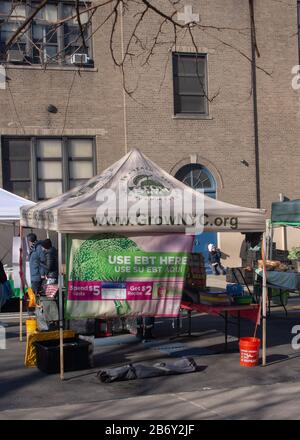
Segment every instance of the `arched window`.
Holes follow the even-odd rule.
[[[214,178],[210,171],[205,167],[200,164],[194,163],[185,165],[179,169],[175,175],[175,179],[176,178],[188,186],[189,186],[196,190],[203,190],[205,194],[213,198],[217,197],[216,196],[216,183]]]
[[[200,164],[194,163],[190,163],[192,164],[187,164],[180,168],[175,175],[175,179],[176,178],[188,186],[189,186],[196,190],[203,191],[208,197],[216,198],[216,183],[214,178],[210,171],[207,168]],[[206,266],[206,273],[212,273],[212,271],[208,261],[208,243],[217,244],[217,236],[216,232],[211,231],[195,235],[193,246],[193,252],[201,252],[205,258]]]

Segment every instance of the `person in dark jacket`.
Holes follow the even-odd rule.
[[[0,262],[0,284],[4,284],[7,280],[7,278],[3,265],[1,259]]]
[[[54,296],[53,298],[49,298],[46,291],[49,285],[56,285],[58,281],[58,263],[57,250],[52,244],[51,239],[47,239],[41,242],[42,247],[45,257],[45,270],[46,274],[44,286],[44,293],[40,298],[40,302],[43,308],[44,316],[48,325],[49,330],[56,330],[58,327],[58,309],[57,298]]]
[[[209,254],[208,259],[212,269],[214,275],[226,274],[226,269],[222,266],[221,261],[221,251],[214,246],[213,244],[209,244],[208,247]]]
[[[243,241],[241,245],[240,253],[240,257],[242,261],[242,267],[254,267],[258,259],[260,259],[262,237],[262,233],[246,233]]]
[[[52,246],[52,243],[50,239],[47,239],[41,242],[45,257],[45,264],[46,276],[48,280],[53,280],[53,284],[57,283],[58,277],[58,260],[56,247]]]
[[[41,242],[37,241],[37,236],[33,233],[27,234],[27,238],[30,250],[29,253],[29,262],[30,270],[31,286],[35,294],[39,294],[40,290],[41,290],[42,282],[46,274],[46,270],[45,265],[46,260],[44,252],[41,245]]]
[[[0,312],[2,307],[12,296],[12,292],[11,287],[6,275],[1,259],[0,262]],[[3,325],[2,322],[1,325]]]

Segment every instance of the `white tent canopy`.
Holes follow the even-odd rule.
[[[0,223],[11,223],[16,222],[20,220],[20,207],[26,205],[30,205],[31,207],[35,203],[31,201],[9,192],[1,188],[0,189]]]
[[[194,218],[204,213],[204,230],[225,231],[265,231],[265,210],[242,207],[215,200],[203,194],[188,187],[163,170],[138,150],[134,149],[98,176],[58,197],[39,203],[34,206],[26,206],[21,208],[21,225],[34,228],[53,230],[63,233],[108,232],[114,231],[183,232],[186,228],[185,220],[174,223],[174,219],[178,219],[183,212],[187,217]],[[109,212],[108,217],[113,210],[116,200],[120,200],[115,219],[125,218],[125,222],[116,224],[108,222],[99,221],[99,208],[107,208]],[[167,206],[172,206],[171,213],[169,208],[169,222],[157,224],[148,221],[150,216],[161,214]],[[133,221],[137,218],[138,207],[147,205],[149,209],[146,222],[137,224]],[[178,201],[185,190],[182,202]],[[123,188],[127,188],[124,198]]]

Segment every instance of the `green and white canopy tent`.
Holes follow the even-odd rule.
[[[268,219],[266,223],[266,230],[267,234],[268,248],[267,257],[272,259],[272,245],[275,229],[282,229],[282,235],[283,249],[287,251],[288,232],[288,228],[300,228],[300,199],[296,199],[294,200],[285,200],[272,203],[271,214],[271,219]]]
[[[26,227],[58,231],[59,273],[60,325],[61,369],[61,375],[63,379],[63,335],[62,292],[63,281],[62,264],[62,234],[93,234],[117,232],[168,233],[186,233],[187,225],[184,219],[180,217],[182,213],[182,204],[184,204],[184,215],[193,219],[199,215],[204,215],[205,220],[204,231],[213,230],[219,232],[238,232],[265,231],[265,210],[242,207],[210,198],[183,184],[158,166],[138,150],[134,149],[99,175],[94,177],[87,182],[55,198],[37,204],[33,207],[21,207],[21,227]],[[118,207],[118,211],[114,219],[119,221],[103,223],[98,221],[98,208],[104,205],[109,209],[118,200],[124,201],[124,193],[120,194],[120,188],[126,189],[127,204],[121,203]],[[151,216],[160,216],[166,205],[172,207],[166,222],[156,224],[148,221]],[[138,213],[141,206],[148,206],[149,212],[145,222],[141,223],[137,222]],[[184,198],[179,204],[176,195],[180,197],[184,191]],[[108,191],[103,199],[103,190]],[[234,225],[229,221],[235,219]],[[182,220],[174,222],[174,218]],[[119,222],[120,217],[123,221]]]

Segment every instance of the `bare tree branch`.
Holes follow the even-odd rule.
[[[87,49],[87,45],[86,45],[84,33],[81,20],[80,13],[80,9],[79,0],[76,0],[75,9],[76,7],[77,19],[78,23],[82,40],[83,47],[86,49]]]
[[[227,34],[235,32],[249,38],[249,30],[255,26],[255,17],[250,17],[252,27],[234,27],[220,26],[216,23],[211,24],[194,22],[182,24],[177,21],[177,14],[182,6],[181,0],[168,0],[164,4],[164,10],[159,4],[149,0],[96,0],[91,4],[85,3],[83,8],[79,0],[75,0],[75,13],[67,17],[59,17],[55,24],[51,24],[51,28],[46,36],[48,40],[62,26],[72,20],[76,19],[79,31],[75,38],[67,43],[51,57],[47,54],[45,59],[44,45],[31,40],[26,29],[41,9],[46,6],[49,0],[43,0],[20,26],[12,36],[6,46],[6,50],[19,39],[21,35],[25,35],[31,46],[40,54],[41,64],[46,68],[49,63],[63,60],[67,49],[74,47],[74,54],[83,47],[87,51],[90,40],[101,27],[108,23],[109,29],[107,34],[108,45],[113,62],[121,71],[124,90],[131,98],[134,91],[128,88],[126,81],[126,71],[127,67],[139,61],[139,66],[143,68],[149,64],[152,57],[157,53],[156,48],[167,46],[169,52],[170,48],[177,50],[178,41],[184,40],[188,37],[192,44],[195,54],[199,53],[197,32],[203,32],[218,44],[230,48],[251,63],[251,57],[240,48],[228,41]],[[146,19],[153,16],[159,17],[157,27],[151,29],[149,34],[144,31],[142,26]],[[101,11],[103,18],[98,26],[86,35],[86,31],[91,25],[91,19],[97,11]],[[120,57],[120,49],[119,26],[120,20],[126,24],[125,30],[126,40]],[[211,103],[220,92],[211,97],[207,96],[207,92],[199,77],[206,99]],[[271,77],[271,73],[262,67],[256,65],[257,69]],[[257,55],[260,56],[255,32],[255,46]],[[83,22],[81,14],[88,14],[88,20]],[[120,17],[119,6],[122,6],[122,17]],[[284,3],[279,0],[273,0],[279,3]],[[121,37],[123,46],[123,35]],[[107,9],[110,4],[111,8]]]

